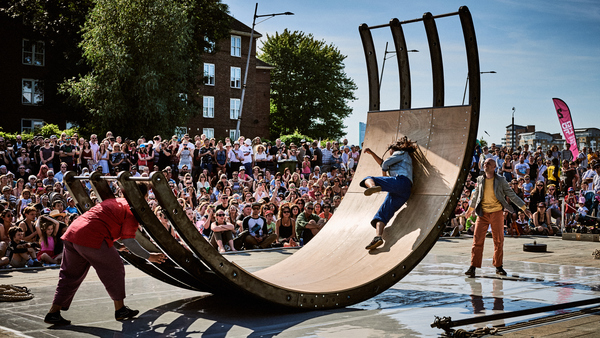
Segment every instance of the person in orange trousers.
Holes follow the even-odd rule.
[[[527,216],[531,218],[532,214],[526,207],[525,202],[515,194],[504,177],[495,173],[496,163],[493,158],[489,158],[484,161],[484,175],[477,178],[477,186],[472,195],[470,206],[466,214],[467,219],[471,216],[472,212],[476,213],[478,217],[474,227],[473,244],[471,254],[471,267],[464,273],[469,276],[474,277],[476,268],[481,268],[484,244],[488,227],[491,225],[492,235],[494,246],[493,264],[496,268],[496,274],[501,275],[507,274],[503,267],[504,218],[503,213],[504,208],[511,210],[511,206],[507,203],[506,196],[516,205],[524,211]]]

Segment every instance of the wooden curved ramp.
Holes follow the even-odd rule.
[[[389,144],[404,135],[417,142],[419,148],[413,160],[414,180],[412,195],[387,226],[384,233],[385,244],[376,250],[368,251],[364,248],[375,235],[370,221],[385,198],[385,192],[365,197],[359,183],[364,176],[381,176],[381,168],[368,154],[363,156],[348,192],[338,209],[322,231],[306,245],[284,261],[260,271],[250,273],[217,252],[202,236],[188,219],[169,188],[168,183],[161,172],[152,173],[149,178],[132,178],[127,171],[117,177],[76,177],[72,174],[67,175],[67,185],[82,212],[92,205],[78,180],[88,180],[98,196],[104,199],[112,197],[107,181],[116,180],[142,226],[136,237],[148,251],[163,251],[169,258],[168,264],[154,265],[130,255],[123,257],[150,275],[176,286],[219,294],[249,297],[288,307],[307,309],[344,307],[370,298],[388,289],[412,270],[433,246],[460,197],[474,150],[479,116],[479,65],[476,39],[470,14],[466,7],[461,7],[458,12],[434,16],[427,12],[422,19],[402,21],[394,19],[388,24],[370,27],[364,24],[359,28],[367,62],[370,103],[364,146],[383,156]],[[459,15],[464,34],[470,83],[468,106],[444,107],[442,56],[434,19]],[[411,109],[409,66],[401,25],[423,21],[429,41],[434,83],[432,108]],[[389,27],[396,44],[400,73],[400,110],[379,111],[379,88],[376,57],[370,29]],[[138,186],[141,180],[150,184],[156,199],[166,212],[180,239],[176,241],[152,213]]]

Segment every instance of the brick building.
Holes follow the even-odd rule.
[[[60,60],[62,53],[26,26],[19,20],[0,15],[0,41],[4,41],[0,52],[0,88],[0,113],[2,130],[8,132],[26,132],[46,123],[56,124],[62,129],[68,127],[68,108],[63,102],[65,98],[57,95],[57,86],[66,75],[61,73]],[[204,54],[203,58],[205,75],[205,82],[199,90],[203,104],[203,112],[188,122],[186,132],[194,135],[202,133],[222,139],[226,136],[234,136],[241,97],[243,78],[247,57],[251,29],[239,21],[232,19],[230,37],[216,43],[212,51]],[[270,84],[270,66],[256,59],[256,40],[262,36],[255,32],[242,117],[241,134],[250,137],[259,136],[269,138]]]
[[[56,97],[56,81],[52,80],[55,75],[52,65],[56,64],[56,58],[57,54],[50,45],[20,21],[1,15],[0,20],[0,39],[3,43],[3,48],[0,49],[0,90],[0,114],[3,131],[9,132],[33,130],[34,127],[43,125],[44,122],[57,124],[63,127],[65,126],[64,114],[55,113],[62,104]]]
[[[216,43],[212,52],[207,53],[203,56],[205,80],[203,86],[199,89],[202,99],[203,113],[197,117],[190,120],[187,126],[190,135],[202,134],[220,139],[227,137],[236,138],[235,132],[239,113],[244,73],[247,60],[251,28],[237,20],[233,19],[230,37]],[[256,58],[256,40],[262,36],[255,31],[251,54],[240,132],[243,136],[250,137],[259,136],[263,138],[269,138],[270,87],[270,71],[272,67]]]

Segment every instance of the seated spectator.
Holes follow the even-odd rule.
[[[313,213],[314,209],[314,205],[311,201],[305,204],[304,211],[299,214],[296,220],[296,235],[301,241],[302,245],[306,244],[322,229],[325,224],[323,220],[317,215]]]
[[[13,195],[12,194],[12,188],[8,186],[3,186],[2,189],[2,195],[0,195],[0,200],[6,201],[9,205],[9,209],[15,209],[17,202],[17,198]]]
[[[210,242],[221,254],[227,251],[224,246],[224,242],[228,243],[230,251],[237,251],[234,246],[233,237],[234,225],[228,222],[227,223],[226,214],[224,210],[219,210],[215,212],[216,221],[211,224],[212,235]]]
[[[17,268],[28,266],[33,267],[39,267],[43,265],[36,258],[36,254],[32,244],[23,240],[23,230],[16,226],[14,226],[9,229],[8,233],[10,241],[8,252],[8,256],[11,266]]]
[[[38,234],[40,234],[40,250],[37,254],[37,260],[43,263],[52,264],[59,264],[62,259],[62,252],[56,255],[55,251],[57,242],[57,237],[59,230],[59,222],[48,216],[41,215],[36,223],[36,230],[39,230]]]
[[[542,202],[537,205],[537,211],[533,214],[532,219],[534,228],[532,232],[537,235],[553,235],[554,233],[551,221],[547,215],[546,210],[546,204]]]
[[[295,236],[295,222],[291,215],[291,209],[290,204],[283,204],[279,210],[278,220],[277,220],[275,228],[275,232],[277,236],[277,243],[282,243],[284,247],[294,247],[298,246]]]
[[[531,232],[531,228],[529,225],[529,221],[526,216],[522,211],[518,211],[518,217],[516,221],[516,224],[519,230],[519,233],[525,235],[529,235]]]
[[[248,235],[244,239],[244,244],[247,249],[257,249],[270,247],[273,242],[277,239],[276,234],[269,235],[267,225],[266,219],[260,215],[261,211],[261,204],[256,202],[252,204],[252,213],[243,220],[243,229],[248,231]]]
[[[332,216],[333,215],[331,211],[331,204],[329,203],[324,203],[322,207],[323,210],[319,215],[320,218],[325,220],[326,223]]]

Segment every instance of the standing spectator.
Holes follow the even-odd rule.
[[[501,168],[502,174],[505,178],[507,182],[511,182],[514,177],[513,176],[514,169],[512,163],[512,159],[510,155],[506,155],[505,157]]]
[[[312,145],[311,154],[312,155],[311,162],[311,166],[314,171],[315,167],[319,167],[319,169],[322,165],[322,157],[323,155],[321,150],[319,149],[317,141],[313,141]]]
[[[98,156],[97,158],[99,148],[100,146],[98,142],[98,138],[96,134],[92,134],[90,137],[90,148],[92,152],[93,156],[93,159],[95,163],[98,163]]]
[[[208,170],[209,177],[213,175],[213,163],[214,149],[210,146],[210,142],[209,138],[204,140],[204,144],[200,149],[199,155],[201,158],[201,168],[204,170]]]
[[[529,175],[530,171],[530,166],[526,163],[525,162],[525,157],[524,155],[520,155],[519,157],[519,161],[520,162],[515,165],[515,172],[518,180],[525,177],[525,175]]]
[[[245,140],[244,145],[240,147],[240,149],[244,157],[242,163],[246,170],[245,171],[251,175],[252,175],[252,169],[254,165],[254,156],[253,149],[251,145],[252,143],[250,139],[246,139],[248,140]]]
[[[101,167],[103,175],[104,174],[109,174],[110,172],[109,162],[108,162],[110,158],[110,153],[105,143],[104,142],[100,144],[96,157],[98,160],[98,166]]]
[[[332,158],[333,154],[332,150],[332,146],[331,142],[327,141],[326,143],[326,147],[321,149],[322,157],[322,165],[320,165],[323,172],[329,172],[332,164]]]
[[[46,165],[48,168],[53,169],[53,160],[56,155],[54,151],[54,147],[51,144],[51,140],[46,138],[44,141],[44,146],[40,148],[39,156],[40,158],[40,164],[42,165]]]
[[[216,171],[218,172],[227,173],[228,155],[227,151],[224,147],[223,142],[219,140],[217,143],[217,147],[215,150],[215,159]]]
[[[72,144],[71,139],[70,137],[65,137],[64,142],[60,147],[59,156],[60,162],[62,162],[66,163],[69,169],[73,170],[74,167],[73,160],[75,152],[75,148]]]
[[[506,197],[507,197],[525,212],[528,217],[532,216],[530,211],[526,207],[525,202],[516,195],[505,180],[494,172],[496,164],[492,159],[487,159],[484,163],[484,174],[477,179],[477,186],[472,196],[470,206],[466,214],[468,219],[475,210],[478,217],[475,224],[470,268],[464,273],[474,278],[476,268],[481,268],[483,249],[487,229],[491,225],[494,248],[493,264],[496,268],[496,273],[500,275],[506,275],[506,271],[503,268],[503,248],[504,234],[503,207],[509,210],[513,209],[507,204]]]
[[[566,160],[570,162],[573,160],[573,155],[570,149],[570,145],[571,146],[569,143],[565,143],[564,146],[565,148],[562,150],[561,155],[561,160]]]

